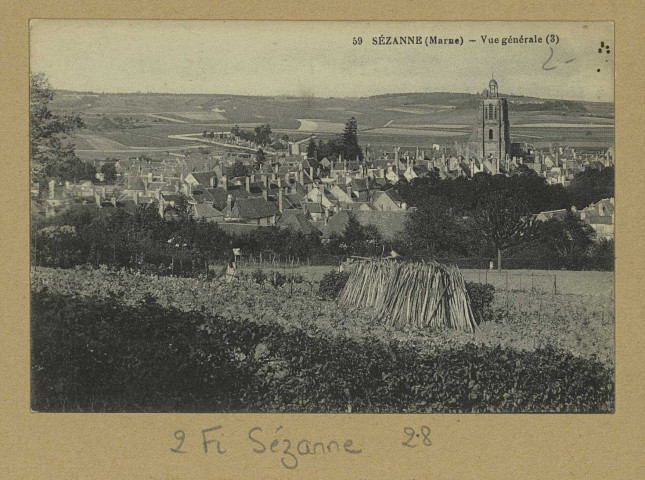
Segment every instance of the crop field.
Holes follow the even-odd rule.
[[[129,147],[137,148],[146,147],[169,147],[185,145],[187,142],[184,140],[171,139],[166,136],[158,135],[154,135],[139,133],[139,129],[134,129],[130,130],[124,130],[113,132],[104,132],[102,135],[107,138],[113,140]]]
[[[411,328],[401,331],[374,323],[372,309],[344,307],[336,302],[318,299],[316,293],[321,277],[330,271],[330,267],[310,266],[296,269],[276,270],[286,275],[301,275],[304,281],[293,285],[286,284],[278,288],[246,281],[236,284],[183,278],[150,276],[118,271],[80,269],[68,270],[37,267],[32,271],[32,290],[38,291],[45,287],[50,291],[66,295],[119,298],[132,305],[151,295],[164,306],[171,306],[186,311],[208,309],[212,314],[234,319],[245,319],[261,322],[276,322],[285,327],[323,331],[330,335],[348,335],[354,338],[376,337],[383,339],[393,337],[401,341],[420,342],[430,349],[434,346],[480,342],[489,345],[504,345],[526,350],[555,344],[584,357],[598,356],[607,364],[613,364],[613,303],[602,296],[591,296],[518,291],[496,292],[494,307],[501,314],[498,322],[483,322],[475,336],[463,332],[449,331],[431,331]],[[251,268],[241,270],[242,278],[250,278]],[[586,285],[598,284],[598,278],[586,280]],[[250,301],[255,296],[259,301]]]
[[[32,270],[32,362],[34,389],[32,408],[37,411],[214,411],[325,412],[613,412],[613,314],[602,298],[560,295],[555,301],[550,295],[520,292],[498,299],[512,307],[494,305],[494,320],[481,323],[475,334],[450,330],[433,331],[409,327],[393,328],[374,320],[374,311],[318,298],[316,282],[303,281],[275,286],[244,276],[236,282],[145,275],[135,271],[81,268],[64,270],[37,267]]]
[[[313,132],[330,133],[341,133],[344,127],[344,123],[336,123],[325,120],[307,119],[297,119],[300,123],[299,131]]]
[[[103,151],[116,150],[121,150],[126,149],[129,147],[118,141],[111,139],[103,135],[97,134],[78,134],[78,138],[80,138],[83,140],[95,150]]]

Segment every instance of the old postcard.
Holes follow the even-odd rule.
[[[491,412],[610,413],[614,411],[614,192],[613,23],[332,23],[231,22],[35,20],[31,23],[30,123],[31,167],[32,410],[39,412],[483,413]],[[418,431],[409,429],[410,442],[421,442]],[[302,34],[301,42],[293,43],[295,29]],[[262,449],[265,440],[249,436]]]
[[[24,96],[10,96],[25,114],[24,155],[7,150],[14,179],[24,170],[24,208],[23,267],[9,268],[25,291],[6,295],[5,317],[22,318],[6,341],[26,347],[8,351],[6,366],[17,372],[20,358],[28,379],[6,382],[22,396],[15,422],[7,416],[9,452],[30,473],[10,478],[205,478],[358,478],[611,478],[637,478],[638,464],[614,459],[622,434],[625,452],[640,443],[626,414],[637,380],[626,360],[636,351],[623,342],[633,328],[626,307],[638,294],[621,280],[614,242],[625,259],[628,232],[637,188],[617,190],[616,155],[625,155],[624,122],[630,112],[618,71],[613,16],[575,21],[406,21],[126,20],[135,14],[120,10],[107,20],[84,10],[24,16],[30,50],[24,50]],[[20,118],[8,107],[5,121]]]

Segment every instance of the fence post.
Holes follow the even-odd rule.
[[[488,277],[488,268],[485,272],[485,282],[487,286],[488,283],[487,279]]]
[[[535,291],[534,290],[534,274],[535,273],[531,272],[531,292]]]
[[[557,276],[558,275],[554,274],[554,294],[557,294]]]
[[[521,281],[522,275],[520,272],[519,277],[519,290],[522,291],[522,283]]]
[[[505,274],[506,274],[505,277],[505,281],[506,289],[508,292],[508,271],[506,271]]]

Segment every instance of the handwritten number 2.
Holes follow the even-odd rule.
[[[171,448],[170,450],[176,453],[186,453],[186,451],[181,450],[181,448],[184,442],[185,438],[185,432],[182,430],[178,430],[174,432],[174,437],[178,440],[179,444],[176,448]]]
[[[418,445],[414,445],[410,443],[414,438],[415,436],[415,430],[411,427],[404,427],[404,434],[408,436],[409,437],[406,441],[402,442],[402,445],[405,446],[412,448],[416,447]]]

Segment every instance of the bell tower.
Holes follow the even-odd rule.
[[[505,164],[506,155],[510,152],[510,138],[507,100],[500,96],[498,85],[495,79],[491,79],[489,83],[489,87],[481,103],[479,112],[480,118],[478,132],[480,137],[478,140],[478,152],[482,159],[489,160],[494,167],[495,173],[499,173],[501,165]]]

